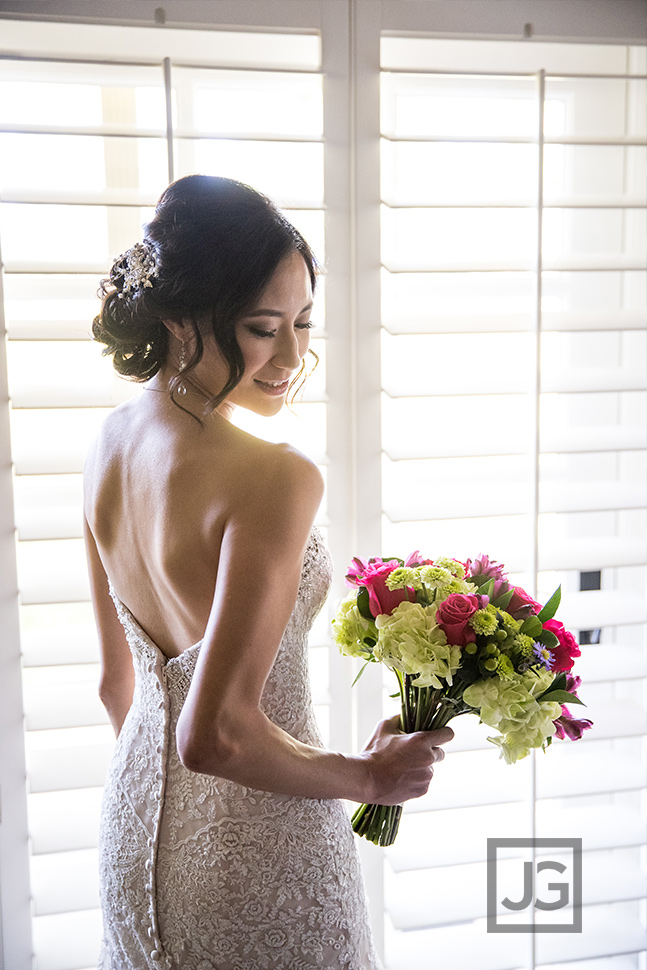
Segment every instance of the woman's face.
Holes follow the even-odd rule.
[[[279,264],[257,303],[236,325],[236,336],[244,361],[244,372],[241,380],[219,409],[225,414],[237,405],[267,416],[277,413],[283,405],[290,382],[300,367],[310,343],[310,317],[313,296],[309,272],[302,255],[295,252],[285,257]],[[214,339],[210,337],[204,341],[204,356],[195,369],[196,378],[215,394],[228,378],[228,369]]]

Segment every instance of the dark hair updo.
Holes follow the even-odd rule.
[[[115,369],[124,377],[141,382],[148,381],[167,363],[169,333],[162,320],[191,319],[196,338],[193,354],[182,371],[170,384],[171,396],[183,377],[200,362],[204,346],[198,322],[209,320],[212,332],[230,371],[224,389],[207,405],[207,411],[216,408],[239,382],[244,372],[243,358],[235,336],[235,323],[257,302],[281,260],[294,251],[304,258],[314,291],[318,266],[312,251],[301,235],[268,198],[243,183],[221,177],[190,175],[171,183],[159,199],[153,220],[145,227],[143,251],[151,254],[155,272],[138,285],[129,282],[123,256],[114,262],[110,277],[101,281],[102,308],[91,328],[95,339],[107,345],[103,353],[112,356]]]

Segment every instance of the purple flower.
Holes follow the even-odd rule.
[[[568,738],[571,740],[580,740],[585,730],[589,729],[593,726],[593,722],[588,719],[574,719],[566,705],[561,705],[562,715],[554,721],[556,728],[556,737],[561,739]]]
[[[553,658],[548,648],[541,644],[542,643],[535,642],[533,646],[533,655],[536,659],[545,669],[550,670],[553,662]]]

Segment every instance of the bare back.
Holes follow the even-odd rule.
[[[265,470],[285,447],[269,444],[244,433],[218,414],[210,415],[202,426],[170,401],[166,393],[151,390],[114,411],[107,420],[98,441],[88,456],[85,472],[85,514],[103,565],[116,593],[161,650],[171,658],[202,638],[212,605],[223,534],[228,519],[244,504],[251,482],[257,488]]]

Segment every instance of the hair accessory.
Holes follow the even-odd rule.
[[[159,277],[159,271],[151,244],[145,241],[134,244],[131,248],[121,255],[114,261],[111,276],[112,281],[123,276],[123,283],[119,296],[127,295],[139,289],[152,287],[151,278]]]

